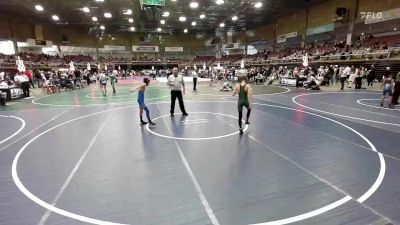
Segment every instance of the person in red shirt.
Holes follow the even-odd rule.
[[[33,82],[32,75],[29,69],[26,69],[25,71],[25,75],[29,78],[29,82],[32,86],[32,88],[35,88]]]

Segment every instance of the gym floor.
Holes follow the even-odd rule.
[[[179,225],[318,224],[400,224],[400,110],[377,107],[381,93],[376,91],[314,92],[271,86],[255,86],[253,109],[249,125],[242,137],[238,133],[236,97],[230,97],[230,93],[218,93],[219,86],[210,87],[207,83],[200,84],[196,93],[188,92],[184,97],[189,116],[182,117],[177,103],[175,117],[169,117],[169,90],[162,84],[154,83],[146,91],[146,99],[156,126],[152,127],[139,125],[136,95],[129,92],[133,85],[121,84],[117,86],[117,95],[102,97],[98,87],[94,85],[81,90],[38,96],[13,103],[0,111],[0,225],[88,224]]]

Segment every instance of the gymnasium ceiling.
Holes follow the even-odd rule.
[[[161,28],[163,32],[172,34],[177,33],[182,33],[185,28],[194,33],[210,33],[227,30],[238,31],[250,29],[262,24],[267,23],[280,16],[301,9],[305,8],[310,5],[324,0],[224,0],[223,4],[218,5],[215,0],[165,0],[165,7],[151,7],[146,10],[141,9],[139,0],[104,0],[104,2],[98,2],[95,0],[0,0],[0,14],[8,16],[21,16],[29,18],[30,22],[53,23],[62,26],[77,26],[97,35],[102,33],[115,34],[121,32],[131,32],[130,27],[136,27],[134,32],[143,33],[149,33],[158,32],[156,28]],[[197,1],[199,5],[197,9],[190,8],[189,5],[191,1]],[[45,9],[39,13],[34,7],[39,4]],[[53,21],[51,18],[53,14],[59,15],[60,21]],[[104,18],[104,12],[108,12],[112,14],[112,18]],[[181,16],[186,16],[186,21],[182,22],[177,19]],[[254,6],[258,1],[262,2],[262,7],[258,8]],[[133,11],[131,15],[124,14],[124,11],[129,9]],[[171,15],[162,18],[162,14],[167,11]],[[83,12],[83,7],[88,7],[90,12]],[[232,21],[232,16],[238,16],[237,21]],[[161,19],[165,19],[165,25],[160,24]],[[105,31],[100,30],[101,25],[105,25]],[[98,18],[97,22],[92,21],[93,16]],[[225,27],[221,28],[219,24],[225,22]],[[133,18],[133,23],[129,23],[129,18]],[[199,18],[201,14],[205,15],[204,19]],[[190,25],[194,21],[196,22],[196,26]]]

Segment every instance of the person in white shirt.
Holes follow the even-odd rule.
[[[183,100],[183,96],[182,93],[185,94],[185,85],[184,80],[182,75],[178,73],[178,68],[174,67],[172,71],[172,76],[171,74],[168,78],[167,85],[170,87],[171,91],[171,105],[170,112],[171,116],[174,116],[174,114],[176,98],[178,98],[179,105],[183,115],[187,117],[188,114],[185,109]]]
[[[0,83],[0,88],[6,89],[9,88],[9,87],[6,81],[4,80],[3,79]]]
[[[349,66],[345,66],[347,67],[343,70],[342,69],[342,73],[340,75],[341,89],[339,90],[343,90],[344,88],[344,84],[347,78],[348,77],[349,77],[351,72],[351,68]]]
[[[51,78],[50,78],[47,80],[46,81],[44,85],[46,85],[43,87],[46,87],[46,92],[48,93],[53,92],[54,94],[57,90],[57,85],[55,85],[54,80]],[[58,90],[59,91],[60,91],[59,87]]]
[[[107,91],[106,86],[107,88],[107,81],[108,79],[106,75],[102,72],[100,73],[99,74],[99,81],[100,89],[102,92],[104,97],[105,96],[107,95]]]
[[[29,97],[30,96],[29,93],[29,78],[25,75],[20,74],[22,73],[18,73],[16,76],[15,74],[14,81],[20,85],[20,87],[23,91],[25,97]]]
[[[5,90],[4,93],[1,89],[8,89],[8,84],[2,79],[1,79],[2,81],[0,82],[0,106],[6,106],[7,93]]]
[[[193,79],[193,91],[197,91],[197,84],[198,72],[197,74],[196,70],[193,70],[191,74],[191,75]]]
[[[317,79],[313,76],[315,75],[309,75],[306,82],[307,84],[305,88],[307,89],[305,90],[308,90],[312,88],[313,86],[317,85]]]
[[[8,90],[9,86],[5,80],[3,79],[1,79],[0,86],[0,106],[4,106],[6,105],[7,95],[11,95],[9,88]]]

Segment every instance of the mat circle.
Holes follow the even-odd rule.
[[[178,140],[189,140],[193,141],[210,140],[223,138],[235,135],[239,133],[239,131],[223,135],[221,135],[213,137],[193,138],[177,137],[168,135],[164,135],[156,132],[152,130],[151,129],[148,123],[146,127],[149,132],[155,135],[160,137]],[[230,115],[221,113],[207,112],[187,112],[190,114],[208,114],[224,116],[236,119],[238,119],[237,117]],[[155,121],[162,118],[169,117],[171,116],[169,115],[162,115],[164,116],[160,116],[153,119],[153,121]],[[244,130],[245,132],[248,128],[248,125],[245,125],[243,132]],[[180,115],[182,114],[178,114],[176,115]],[[245,122],[244,120],[243,123]]]
[[[125,107],[115,108],[93,113],[75,118],[54,126],[37,135],[28,141],[17,153],[13,161],[11,170],[14,183],[23,194],[37,204],[51,211],[69,218],[80,221],[93,224],[124,225],[120,223],[107,221],[88,217],[70,212],[55,206],[37,197],[26,188],[19,177],[17,168],[18,166],[18,162],[22,154],[30,144],[43,135],[57,128],[69,123],[77,121],[81,119],[107,112],[115,111],[115,110],[131,108],[133,106],[127,106]],[[353,200],[355,200],[361,203],[365,201],[375,193],[383,181],[386,169],[386,163],[382,153],[378,152],[376,148],[372,143],[372,142],[359,132],[352,128],[338,121],[318,114],[284,106],[265,104],[257,103],[253,103],[253,105],[258,105],[272,107],[299,112],[321,118],[340,125],[356,134],[364,140],[370,147],[372,151],[377,153],[380,163],[380,167],[378,176],[370,188],[358,198]],[[258,223],[258,225],[285,224],[293,223],[314,217],[334,209],[353,199],[352,197],[348,195],[332,203],[312,211],[291,217],[263,223]],[[225,103],[235,103],[230,100]],[[166,104],[164,103],[153,103],[156,104]]]

